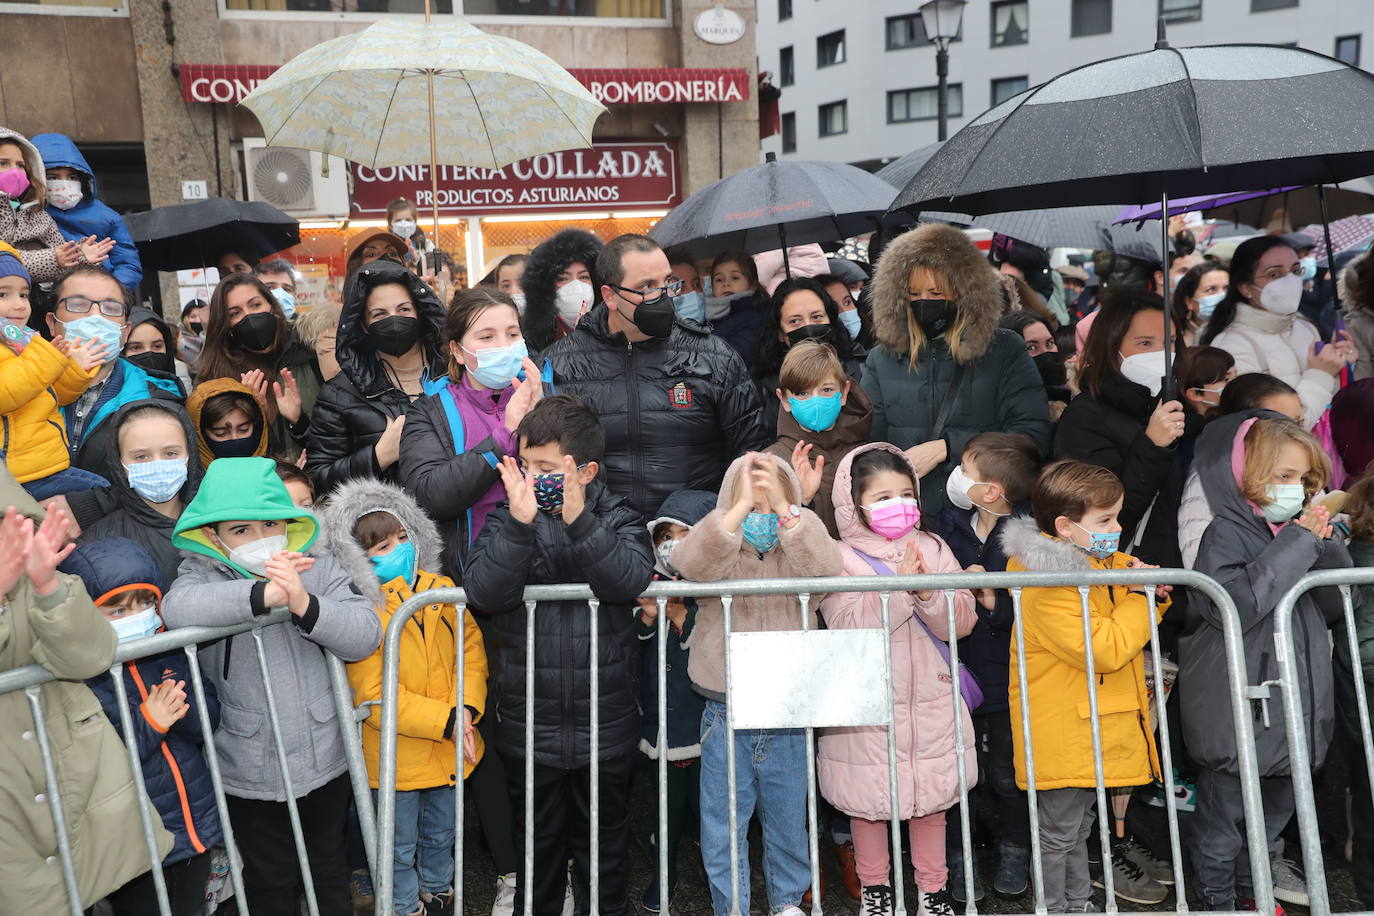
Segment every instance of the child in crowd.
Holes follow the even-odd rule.
[[[1030,849],[1029,822],[1025,793],[1016,786],[1008,701],[1008,654],[1015,613],[1009,591],[986,589],[978,590],[977,622],[970,634],[959,641],[960,660],[978,677],[984,701],[973,714],[979,770],[995,798],[999,816],[998,841],[999,866],[993,881],[994,891],[1004,896],[1017,896],[1027,891]],[[1003,572],[1007,568],[1002,536],[1012,518],[1029,516],[1028,501],[1039,470],[1039,454],[1033,441],[1025,435],[989,432],[971,438],[945,486],[949,503],[929,529],[945,541],[961,567],[970,572]],[[951,875],[950,888],[955,901],[964,902],[965,884],[962,870],[961,841],[956,812],[947,817]]]
[[[1201,539],[1194,568],[1222,584],[1235,603],[1244,637],[1248,684],[1262,683],[1276,676],[1273,610],[1281,597],[1312,569],[1351,567],[1350,553],[1333,533],[1327,509],[1308,503],[1329,480],[1329,464],[1317,440],[1298,423],[1266,411],[1249,410],[1221,418],[1208,425],[1197,446],[1195,464],[1214,516]],[[1191,819],[1195,883],[1209,910],[1253,906],[1254,891],[1245,843],[1236,737],[1234,733],[1220,612],[1199,592],[1180,644],[1179,690],[1183,732],[1190,757],[1197,762],[1197,808]],[[1334,730],[1333,680],[1327,627],[1343,614],[1337,588],[1307,591],[1295,605],[1290,648],[1298,668],[1302,708],[1311,742],[1311,768],[1320,769]],[[1276,713],[1262,718],[1257,713],[1253,729],[1276,896],[1287,902],[1307,902],[1305,884],[1295,867],[1278,857],[1280,833],[1295,811],[1284,717]]]
[[[706,301],[705,315],[715,334],[727,342],[747,361],[752,359],[760,326],[765,323],[768,313],[769,296],[760,288],[755,262],[749,254],[738,251],[728,251],[718,255],[711,264],[711,286]]]
[[[36,500],[107,485],[105,478],[72,467],[59,407],[75,401],[91,383],[106,351],[98,341],[70,341],[58,336],[50,343],[26,325],[32,315],[30,277],[13,248],[0,243],[0,333],[4,345],[0,347],[0,409],[4,413],[6,466]]]
[[[1234,357],[1227,351],[1212,346],[1193,346],[1183,351],[1174,366],[1174,374],[1184,406],[1205,419],[1219,414],[1222,395],[1228,383],[1236,377]],[[1191,460],[1191,448],[1187,457]]]
[[[694,598],[671,598],[664,603],[668,619],[666,656],[667,780],[664,790],[668,797],[667,845],[669,901],[676,892],[678,848],[685,824],[699,817],[700,727],[704,699],[693,690],[688,673],[690,640],[699,606]],[[716,494],[708,491],[682,490],[669,496],[648,528],[655,552],[655,579],[681,579],[673,562],[674,553],[690,529],[715,508]],[[658,678],[659,672],[658,620],[659,600],[640,597],[641,680],[640,701],[643,717],[639,747],[652,761],[659,758]],[[647,912],[658,913],[663,908],[659,884],[657,832],[650,836],[652,875],[641,904]]]
[[[736,730],[738,859],[739,888],[732,888],[727,783],[727,741],[725,665],[726,641],[721,600],[703,597],[692,641],[689,671],[693,687],[707,699],[701,723],[701,848],[716,915],[725,916],[736,893],[740,913],[749,910],[748,822],[757,808],[761,816],[770,910],[774,913],[799,916],[801,899],[811,882],[806,825],[806,736],[802,729]],[[749,453],[735,460],[725,474],[715,510],[695,525],[673,552],[673,564],[684,578],[701,581],[839,575],[843,567],[839,549],[813,511],[799,507],[800,482],[785,461],[773,455]],[[798,600],[790,595],[737,597],[732,604],[732,632],[802,629]]]
[[[176,650],[124,663],[122,676],[145,786],[165,828],[175,837],[175,847],[161,862],[172,916],[201,916],[205,907],[205,888],[211,865],[210,849],[221,841],[222,834],[208,766],[203,755],[201,721],[195,707],[196,680],[189,675],[183,652]],[[79,545],[61,565],[62,571],[79,577],[122,642],[152,635],[162,628],[158,607],[163,595],[163,577],[154,556],[136,542],[122,538],[109,538]],[[157,912],[157,899],[151,871],[121,887],[107,898],[115,916],[143,916]],[[108,718],[127,743],[131,737],[124,735],[113,677],[108,672],[86,680]],[[219,703],[208,681],[203,688],[212,728],[219,722]]]
[[[204,382],[194,388],[186,401],[186,411],[190,416],[196,435],[199,463],[205,468],[216,458],[233,457],[266,457],[268,446],[268,430],[263,405],[251,389],[234,379],[220,378]]]
[[[15,131],[0,126],[0,241],[18,249],[23,265],[37,283],[55,282],[62,270],[82,264],[95,265],[104,262],[115,243],[113,239],[90,236],[73,241],[65,240],[55,221],[46,211],[47,191],[45,184],[46,171],[42,156],[32,142]]]
[[[401,636],[396,760],[395,909],[396,916],[451,916],[454,905],[455,742],[462,742],[465,778],[482,755],[482,741],[474,725],[486,709],[487,663],[481,634],[470,613],[465,612],[460,625],[454,605],[430,604],[408,619]],[[351,576],[354,584],[377,610],[383,632],[401,604],[420,591],[454,586],[452,580],[432,572],[440,562],[441,542],[436,526],[404,490],[370,478],[357,478],[337,487],[320,515],[331,536],[331,550]],[[380,646],[370,657],[347,666],[357,705],[382,699],[383,658]],[[362,731],[363,750],[373,790],[379,786],[380,707],[373,707]],[[463,697],[456,699],[455,627],[463,626]]]
[[[74,142],[66,134],[37,134],[31,139],[44,162],[47,205],[51,208],[48,212],[65,239],[78,243],[89,238],[110,238],[114,243],[105,266],[125,288],[138,291],[143,275],[138,252],[122,216],[99,199],[94,172]]]
[[[1087,660],[1079,587],[1026,587],[1022,599],[1024,646],[1034,759],[1045,901],[1048,913],[1079,912],[1091,909],[1087,841],[1094,819],[1096,777],[1088,707]],[[1009,520],[1002,536],[1008,571],[1061,572],[1153,567],[1118,551],[1121,529],[1118,518],[1123,502],[1123,486],[1109,470],[1082,462],[1062,460],[1045,469],[1030,496],[1033,516]],[[1143,652],[1150,640],[1147,587],[1093,586],[1087,590],[1105,787],[1131,787],[1149,784],[1161,770],[1152,734],[1140,724],[1150,719]],[[1009,701],[1017,785],[1028,788],[1021,699],[1023,688],[1016,677],[1017,651],[1013,634],[1009,665]],[[1162,619],[1171,587],[1158,586],[1156,612]],[[1112,842],[1113,859],[1125,859],[1129,837]]]
[[[965,589],[954,592],[953,633],[943,592],[893,592],[889,603],[898,786],[901,820],[907,820],[921,916],[952,916],[954,911],[946,886],[946,811],[960,799],[952,692],[955,683],[939,643],[967,635],[977,620],[973,595]],[[842,538],[843,573],[854,576],[961,572],[961,567],[947,546],[936,536],[921,529],[917,470],[900,448],[876,442],[851,451],[838,467],[832,494]],[[891,816],[887,726],[824,729],[818,742],[817,759],[820,790],[836,809],[850,815],[857,871],[863,890],[861,909],[865,916],[886,916],[894,912],[889,835]],[[881,597],[877,592],[853,592],[826,596],[819,610],[831,629],[871,629],[883,626]],[[967,781],[971,787],[977,777],[973,727],[966,706],[962,712]]]
[[[161,608],[167,626],[227,626],[247,622],[282,607],[290,611],[289,622],[232,637],[202,649],[204,671],[221,700],[221,724],[216,734],[216,749],[234,835],[253,838],[240,844],[248,909],[256,916],[295,914],[300,883],[281,767],[287,767],[299,812],[320,912],[345,913],[350,908],[343,826],[351,793],[340,729],[335,712],[323,648],[346,661],[359,661],[374,652],[382,640],[378,617],[336,559],[322,550],[306,555],[319,533],[315,516],[293,504],[272,460],[264,458],[227,458],[214,461],[174,529],[173,544],[189,553]],[[273,688],[279,733],[270,720],[256,643],[258,638]],[[278,759],[277,740],[285,747],[286,761]]]
[[[839,537],[831,496],[835,474],[840,461],[851,449],[868,442],[873,409],[871,400],[861,387],[852,383],[832,346],[815,341],[802,341],[788,349],[779,372],[779,387],[774,393],[781,403],[777,426],[777,441],[766,452],[790,462],[801,486],[801,502],[814,510],[832,537]]]
[[[1374,584],[1358,587],[1364,601],[1355,603],[1355,633],[1359,651],[1358,670],[1353,667],[1344,621],[1338,626],[1334,635],[1334,670],[1337,712],[1347,751],[1347,772],[1350,776],[1351,806],[1350,819],[1354,833],[1350,859],[1356,893],[1364,910],[1374,909],[1374,801],[1366,774],[1359,709],[1353,679],[1363,677],[1368,698],[1374,679]],[[1348,547],[1354,566],[1374,568],[1374,467],[1350,488],[1344,508],[1348,517],[1351,540]]]
[[[276,459],[275,464],[276,473],[286,488],[293,504],[302,509],[312,510],[315,500],[313,481],[299,466],[288,461]]]
[[[641,518],[598,479],[606,442],[599,420],[577,397],[556,394],[540,400],[518,424],[519,463],[509,454],[502,459],[501,475],[508,502],[492,511],[469,556],[464,584],[474,609],[492,615],[501,658],[496,688],[498,749],[506,762],[518,838],[524,835],[526,754],[534,753],[533,875],[524,875],[522,855],[514,909],[520,913],[528,892],[536,916],[555,916],[563,911],[571,856],[583,876],[598,868],[602,916],[624,916],[629,910],[628,783],[640,730],[636,620],[630,611],[652,578],[653,558]],[[598,645],[589,645],[590,605],[584,601],[543,601],[534,609],[534,658],[527,657],[525,588],[529,585],[586,582],[598,599]],[[600,759],[600,862],[589,862],[589,761],[595,749]],[[599,733],[591,733],[589,653],[599,656]],[[525,683],[528,666],[535,665],[533,707],[526,707]],[[525,747],[526,715],[533,715],[534,747]]]

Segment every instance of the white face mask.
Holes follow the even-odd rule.
[[[1144,353],[1139,353],[1128,356],[1122,355],[1120,370],[1121,374],[1130,381],[1147,388],[1152,396],[1157,396],[1161,390],[1165,369],[1165,356],[1163,350]]]
[[[1277,315],[1285,316],[1293,314],[1298,310],[1303,290],[1303,282],[1301,278],[1290,273],[1268,284],[1260,291],[1260,305],[1264,310]]]
[[[970,492],[972,487],[982,483],[971,479],[966,475],[961,465],[956,465],[947,479],[946,488],[946,494],[952,504],[961,510],[971,510],[974,506]]]
[[[511,293],[510,295],[515,304],[519,316],[523,317],[526,307],[526,294],[522,292],[517,293]]]
[[[414,234],[418,225],[415,220],[397,220],[392,224],[391,231],[396,235],[403,239],[410,239]]]
[[[286,535],[273,535],[242,544],[230,550],[228,557],[230,562],[257,576],[265,576],[265,563],[277,553],[286,549]]]
[[[556,306],[559,317],[569,326],[575,326],[582,313],[591,307],[593,289],[590,283],[580,280],[573,280],[556,290]]]
[[[80,180],[54,180],[47,183],[47,202],[58,209],[69,210],[78,204],[83,198]]]

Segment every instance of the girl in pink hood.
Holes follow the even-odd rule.
[[[945,812],[959,801],[951,674],[934,641],[966,636],[977,622],[973,595],[967,590],[954,591],[955,632],[951,634],[945,598],[940,591],[893,592],[889,601],[900,817],[909,821],[912,858],[919,895],[918,916],[948,916],[955,911],[946,887]],[[917,475],[908,456],[889,443],[875,443],[855,449],[844,458],[834,478],[833,497],[846,575],[953,573],[963,569],[942,539],[921,529]],[[861,912],[868,916],[888,916],[894,909],[889,850],[890,803],[887,728],[882,726],[836,728],[823,731],[818,743],[818,771],[820,791],[836,809],[851,816],[858,875],[863,886]],[[883,626],[879,592],[828,595],[819,608],[828,628],[872,629]],[[977,767],[969,710],[961,711],[968,785],[975,783]]]

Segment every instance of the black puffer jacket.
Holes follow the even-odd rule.
[[[306,469],[321,497],[345,480],[367,475],[392,482],[398,481],[399,462],[384,470],[377,465],[374,448],[391,418],[404,415],[412,403],[408,395],[391,385],[378,353],[366,337],[365,310],[368,293],[384,283],[400,283],[409,289],[423,328],[421,340],[429,367],[428,379],[442,379],[446,372],[442,343],[445,311],[437,296],[415,275],[396,263],[382,258],[364,266],[349,279],[338,327],[336,349],[340,372],[322,387],[311,416],[311,433]]]
[[[572,525],[565,525],[561,517],[539,511],[531,525],[514,519],[505,505],[492,512],[470,555],[464,584],[475,612],[492,615],[501,664],[492,692],[498,709],[497,748],[503,755],[524,757],[527,610],[522,597],[527,585],[587,582],[600,601],[598,642],[600,755],[604,759],[625,755],[635,747],[640,735],[639,688],[640,649],[634,607],[636,598],[652,581],[653,553],[643,521],[627,504],[596,480],[587,488],[585,509]],[[586,601],[541,602],[535,607],[534,756],[536,763],[570,770],[588,765],[590,758],[589,606]]]
[[[575,262],[584,264],[591,275],[591,284],[594,296],[599,295],[599,285],[595,272],[595,263],[603,245],[596,236],[582,229],[563,229],[534,248],[526,260],[520,283],[527,299],[521,326],[530,349],[543,350],[567,330],[559,322],[556,304],[556,282],[559,275],[567,266]]]
[[[603,303],[585,316],[574,333],[556,343],[543,355],[552,368],[557,392],[578,395],[600,419],[606,433],[605,480],[612,492],[625,497],[644,518],[653,518],[666,496],[681,489],[717,490],[728,464],[742,452],[765,449],[774,438],[763,426],[757,393],[745,366],[733,349],[700,325],[677,322],[668,338],[630,344],[623,335],[608,329],[608,308]]]
[[[947,457],[921,479],[922,512],[934,516],[946,506],[945,483],[970,439],[987,430],[1028,434],[1043,454],[1048,451],[1050,436],[1049,404],[1043,382],[1019,334],[997,327],[1004,305],[997,275],[963,232],[948,225],[929,223],[895,238],[882,253],[873,286],[873,328],[877,348],[869,351],[862,382],[874,405],[872,441],[887,441],[904,450],[929,441],[941,404],[947,396],[958,364],[964,368],[941,438],[946,442]],[[921,266],[946,276],[954,290],[958,319],[948,333],[936,340],[925,340],[916,330],[918,351],[914,369],[910,363],[912,325],[908,280],[912,271]]]

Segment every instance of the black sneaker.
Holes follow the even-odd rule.
[[[425,916],[454,916],[456,894],[452,887],[448,891],[431,895],[428,900],[422,899]]]

